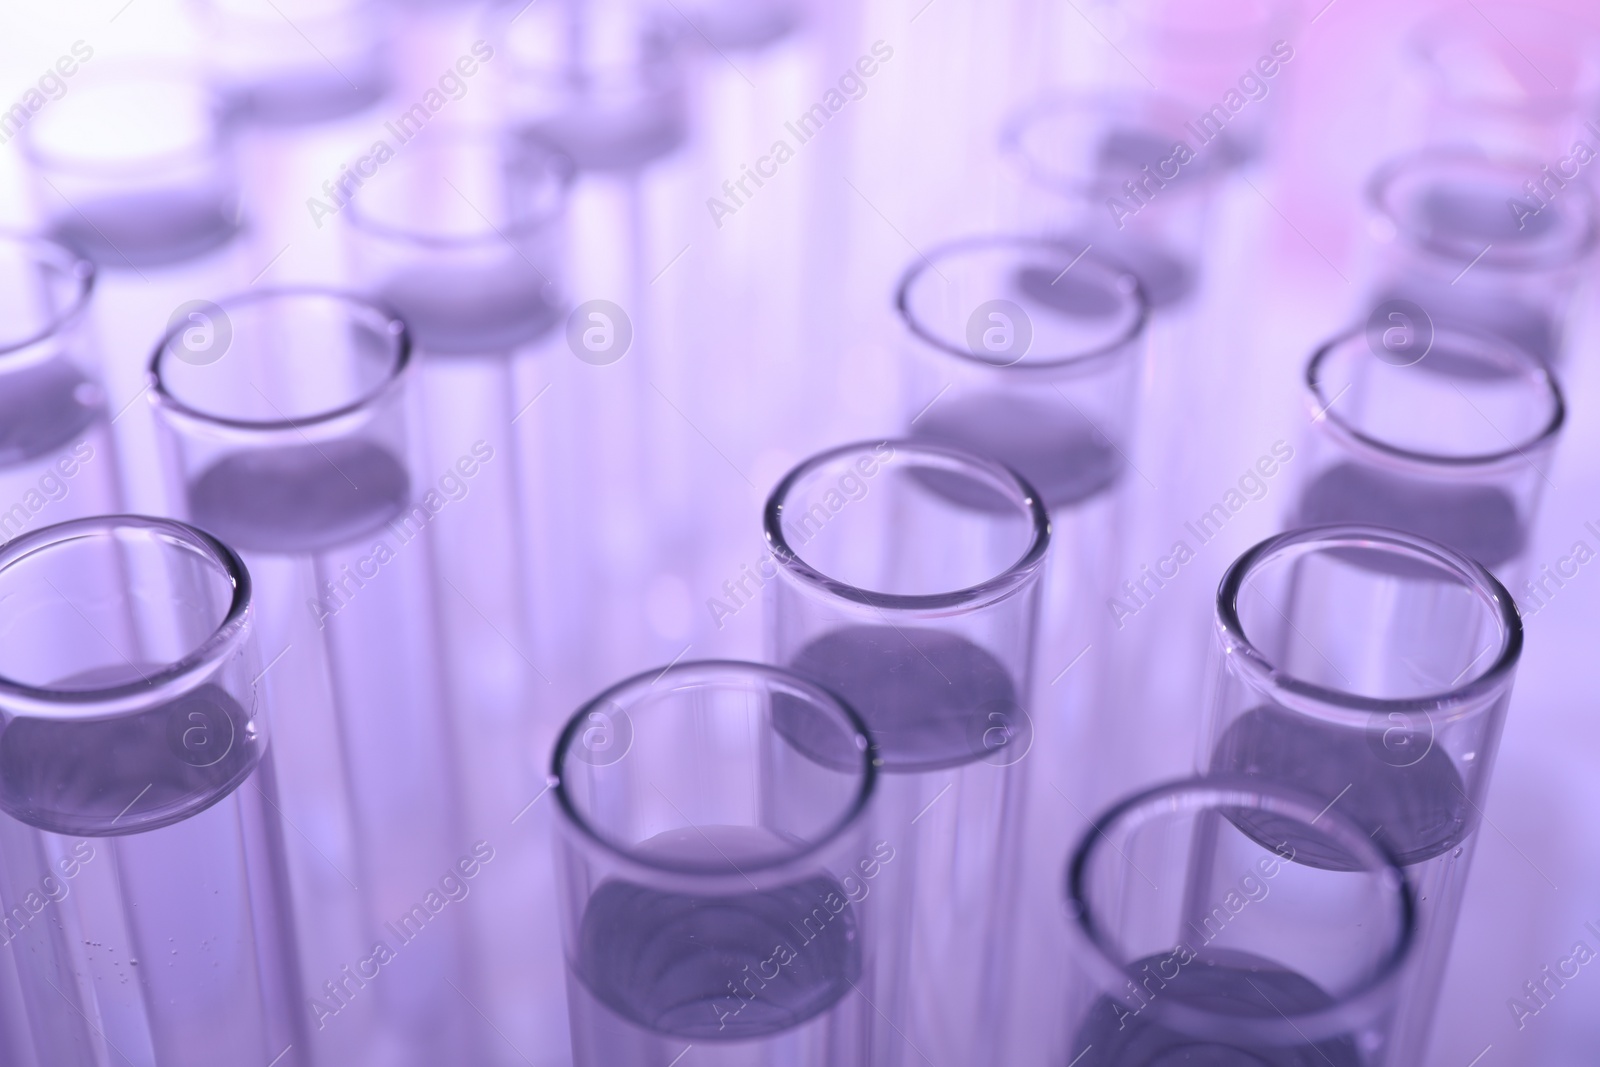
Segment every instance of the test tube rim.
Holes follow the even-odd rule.
[[[0,573],[26,558],[68,542],[116,534],[121,530],[147,532],[212,562],[233,587],[230,606],[209,637],[181,658],[152,671],[140,681],[100,688],[67,690],[24,684],[0,674],[0,705],[8,715],[60,720],[108,719],[137,714],[170,701],[208,680],[224,661],[236,654],[248,638],[251,624],[253,585],[246,563],[234,550],[205,531],[177,520],[121,512],[72,520],[29,531],[0,547]]]
[[[695,887],[732,892],[746,892],[755,876],[765,884],[786,882],[797,874],[811,873],[815,866],[807,864],[861,823],[876,794],[882,759],[865,723],[849,703],[824,686],[776,665],[725,658],[683,661],[638,673],[612,685],[581,705],[565,723],[552,749],[549,783],[565,826],[589,845],[602,851],[620,869]],[[564,759],[591,712],[615,705],[626,708],[624,697],[652,690],[663,681],[681,680],[686,688],[729,677],[756,680],[763,686],[779,685],[798,692],[817,705],[834,708],[856,735],[863,762],[856,794],[838,819],[799,850],[779,857],[742,863],[735,874],[640,855],[605,835],[580,813],[569,792],[563,772]]]
[[[200,425],[261,434],[299,434],[308,427],[325,427],[372,410],[405,384],[411,374],[413,347],[410,330],[399,314],[386,304],[365,294],[338,288],[314,285],[288,285],[234,293],[215,302],[222,309],[271,300],[311,296],[334,300],[361,309],[383,320],[382,331],[392,339],[393,365],[389,373],[366,393],[338,407],[297,418],[246,420],[217,415],[194,408],[176,397],[163,382],[160,367],[173,339],[187,327],[182,323],[170,326],[160,337],[147,365],[147,384],[156,407]]]
[[[29,335],[13,341],[0,341],[0,360],[4,360],[59,335],[82,320],[88,307],[98,280],[98,271],[93,261],[66,243],[47,235],[4,229],[0,229],[0,243],[37,250],[41,261],[48,256],[53,267],[62,267],[64,275],[77,279],[78,285],[69,304],[55,313],[48,323]]]
[[[910,294],[912,287],[926,270],[933,269],[935,259],[947,253],[967,251],[997,245],[1026,245],[1054,249],[1071,248],[1066,242],[1046,236],[1002,233],[967,236],[947,241],[934,247],[929,254],[920,256],[903,274],[897,286],[894,304],[898,315],[911,334],[924,344],[986,370],[1019,374],[1050,374],[1068,370],[1087,373],[1122,356],[1130,358],[1133,345],[1144,335],[1152,314],[1148,296],[1136,275],[1112,263],[1083,252],[1081,257],[1106,274],[1118,279],[1117,287],[1134,300],[1136,309],[1125,330],[1119,335],[1088,351],[1036,362],[1003,364],[982,359],[970,350],[949,343],[927,328],[910,309]]]
[[[110,179],[131,180],[166,173],[177,168],[212,159],[219,159],[225,172],[233,168],[228,152],[233,135],[220,103],[211,92],[208,85],[190,65],[180,63],[176,69],[156,65],[147,60],[119,59],[108,64],[111,73],[98,73],[90,89],[105,91],[125,81],[162,82],[197,91],[209,120],[206,136],[190,145],[174,150],[126,161],[108,161],[44,150],[37,142],[38,131],[32,123],[25,127],[20,138],[22,152],[34,166],[41,170],[74,172]],[[108,69],[97,65],[97,72]]]
[[[942,611],[977,608],[1006,599],[1031,581],[1043,566],[1052,536],[1049,515],[1038,492],[1018,473],[1003,464],[969,452],[930,441],[892,438],[851,442],[810,456],[791,469],[770,492],[763,509],[763,534],[776,562],[801,584],[846,601],[875,608],[902,611]],[[1017,494],[1016,502],[1029,521],[1030,541],[1021,554],[1005,570],[977,584],[954,590],[928,594],[898,594],[869,591],[832,577],[813,567],[790,545],[781,525],[785,499],[802,477],[845,456],[869,453],[884,443],[892,447],[897,457],[902,449],[976,468],[1001,483],[1009,482]]]
[[[1434,722],[1440,717],[1480,715],[1497,705],[1512,683],[1525,640],[1521,617],[1507,588],[1486,568],[1459,552],[1420,536],[1380,526],[1353,524],[1331,524],[1295,529],[1262,540],[1239,556],[1226,570],[1216,595],[1215,626],[1227,662],[1222,669],[1233,671],[1279,706],[1358,728],[1369,725],[1374,716],[1397,715]],[[1370,548],[1386,546],[1429,558],[1428,563],[1455,575],[1497,620],[1501,629],[1501,649],[1483,671],[1443,691],[1407,698],[1368,697],[1308,682],[1279,670],[1246,634],[1237,607],[1244,582],[1260,564],[1292,551],[1300,554],[1343,547]]]
[[[1319,373],[1325,362],[1340,351],[1365,339],[1365,330],[1357,326],[1333,337],[1316,348],[1306,365],[1303,378],[1314,420],[1328,422],[1352,443],[1376,455],[1437,474],[1441,469],[1452,472],[1486,473],[1513,463],[1528,462],[1530,450],[1551,448],[1566,422],[1567,406],[1563,389],[1548,365],[1520,345],[1480,330],[1434,325],[1435,337],[1446,332],[1457,339],[1466,339],[1480,348],[1498,349],[1523,365],[1523,370],[1546,390],[1552,414],[1538,433],[1521,443],[1513,443],[1499,452],[1454,456],[1397,447],[1358,429],[1337,412],[1323,387]]]
[[[1542,164],[1532,158],[1485,152],[1461,145],[1425,147],[1391,157],[1377,168],[1366,185],[1365,200],[1374,217],[1411,247],[1432,258],[1454,264],[1462,261],[1462,251],[1445,246],[1416,232],[1405,221],[1391,195],[1400,181],[1423,169],[1463,165],[1518,173],[1527,177],[1538,173]],[[1600,204],[1586,183],[1572,181],[1563,193],[1564,201],[1581,205],[1581,224],[1570,237],[1541,250],[1513,250],[1507,254],[1489,254],[1494,245],[1480,254],[1472,269],[1502,270],[1513,273],[1526,270],[1557,271],[1576,268],[1592,256],[1600,240]]]
[[[362,197],[352,197],[348,205],[348,226],[386,240],[436,249],[459,249],[508,243],[510,238],[534,233],[564,218],[577,171],[574,161],[557,146],[536,135],[483,126],[450,127],[438,132],[430,143],[443,139],[458,141],[470,139],[496,140],[534,149],[549,166],[557,182],[557,193],[554,203],[547,212],[512,223],[498,226],[485,220],[486,230],[469,234],[447,234],[433,233],[384,221],[362,209]]]
[[[1101,842],[1112,843],[1107,830],[1131,815],[1144,822],[1163,814],[1246,806],[1263,807],[1263,799],[1307,825],[1324,820],[1346,847],[1377,861],[1399,900],[1399,930],[1393,949],[1383,958],[1371,976],[1328,1007],[1294,1016],[1255,1020],[1248,1029],[1276,1041],[1321,1041],[1352,1029],[1348,1014],[1379,1013],[1406,969],[1419,932],[1416,894],[1397,855],[1384,843],[1373,839],[1353,820],[1314,797],[1281,783],[1253,778],[1208,775],[1165,781],[1121,799],[1092,821],[1071,851],[1063,874],[1065,904],[1072,937],[1084,950],[1078,955],[1094,973],[1104,994],[1120,1000],[1118,985],[1127,978],[1126,964],[1116,963],[1088,902],[1084,884],[1090,859]],[[1204,1031],[1206,1021],[1217,1017],[1171,998],[1157,997],[1148,1002],[1130,1001],[1127,1006],[1190,1025],[1188,1032]],[[1244,1027],[1244,1018],[1228,1014],[1214,1038],[1239,1037],[1237,1030]]]

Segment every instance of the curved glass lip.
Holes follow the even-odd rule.
[[[1319,827],[1357,855],[1365,855],[1393,886],[1401,923],[1395,943],[1369,976],[1330,1006],[1314,1011],[1262,1019],[1211,1013],[1182,1001],[1158,997],[1149,1002],[1130,1002],[1128,1006],[1149,1009],[1187,1033],[1219,1040],[1237,1039],[1241,1030],[1277,1043],[1311,1043],[1354,1030],[1351,1016],[1380,1012],[1408,963],[1419,932],[1415,894],[1396,855],[1340,812],[1326,810],[1320,800],[1276,782],[1225,776],[1207,776],[1164,782],[1123,799],[1097,818],[1080,839],[1067,863],[1063,884],[1071,931],[1087,950],[1080,955],[1096,974],[1108,995],[1121,999],[1120,989],[1127,977],[1126,964],[1115,960],[1110,943],[1088,901],[1085,883],[1090,859],[1103,842],[1111,841],[1106,830],[1129,817],[1141,821],[1161,815],[1239,807],[1273,811]]]
[[[1463,5],[1456,4],[1433,11],[1414,24],[1407,36],[1407,51],[1420,60],[1437,76],[1443,73],[1438,61],[1440,47],[1447,39],[1462,39],[1455,32],[1462,24]],[[1554,115],[1584,106],[1585,98],[1579,90],[1556,90],[1551,94],[1520,102],[1477,91],[1467,95],[1450,93],[1449,98],[1458,102],[1516,113]],[[1509,13],[1514,11],[1518,18],[1543,20],[1546,26],[1587,36],[1586,45],[1600,45],[1600,30],[1593,25],[1568,13],[1528,4],[1487,3],[1480,5],[1492,12]],[[1474,19],[1480,25],[1488,25],[1483,19]]]
[[[1361,343],[1366,332],[1358,326],[1336,336],[1319,347],[1308,361],[1304,373],[1304,383],[1313,412],[1338,430],[1340,434],[1355,444],[1380,456],[1432,471],[1441,468],[1462,471],[1488,469],[1516,461],[1526,462],[1528,452],[1551,443],[1564,426],[1567,409],[1564,394],[1557,379],[1542,361],[1517,344],[1483,332],[1436,326],[1435,344],[1440,333],[1467,340],[1479,348],[1497,349],[1512,356],[1545,388],[1551,409],[1550,417],[1539,431],[1527,440],[1496,452],[1464,455],[1446,455],[1401,448],[1360,430],[1335,411],[1334,400],[1327,395],[1320,374],[1324,363],[1347,345]]]
[[[223,660],[234,654],[248,637],[253,584],[245,563],[233,549],[201,529],[179,521],[132,514],[112,514],[68,521],[23,534],[0,548],[0,573],[26,558],[74,540],[114,536],[117,530],[149,531],[162,536],[211,561],[232,585],[233,593],[227,613],[209,637],[187,655],[152,672],[140,681],[102,688],[65,690],[23,684],[0,674],[0,704],[8,714],[57,719],[111,718],[139,713],[175,698],[209,677]]]
[[[1420,149],[1391,158],[1374,172],[1366,186],[1365,197],[1369,209],[1411,245],[1427,254],[1457,262],[1461,251],[1422,236],[1404,224],[1392,198],[1393,189],[1405,175],[1429,168],[1456,166],[1501,169],[1520,167],[1525,175],[1537,174],[1542,166],[1539,160],[1492,154],[1467,146],[1448,145]],[[1561,196],[1583,204],[1583,231],[1546,248],[1516,249],[1505,255],[1481,254],[1484,267],[1514,271],[1533,269],[1559,270],[1574,267],[1593,253],[1600,240],[1600,205],[1585,182],[1569,181]]]
[[[549,210],[512,223],[498,226],[485,220],[483,231],[463,234],[447,234],[428,231],[422,228],[395,224],[375,217],[361,208],[362,198],[354,195],[348,202],[348,226],[387,239],[436,249],[461,249],[507,242],[508,238],[534,233],[563,217],[577,169],[572,159],[553,144],[531,133],[515,133],[504,129],[484,127],[452,127],[437,132],[436,136],[450,139],[455,142],[470,141],[496,142],[525,147],[539,155],[541,164],[547,165],[557,184],[557,193]]]
[[[210,122],[205,137],[187,146],[154,155],[123,161],[108,161],[43,151],[36,142],[32,124],[25,126],[20,139],[22,151],[31,163],[42,170],[91,174],[110,179],[134,179],[162,174],[199,162],[214,158],[225,166],[232,165],[227,153],[232,132],[216,99],[197,92],[205,102]],[[198,73],[187,69],[171,70],[154,67],[146,61],[123,60],[118,63],[114,80],[99,82],[96,87],[106,89],[124,82],[163,82],[190,89],[206,84]]]
[[[1000,463],[945,445],[906,439],[864,440],[832,448],[806,459],[784,476],[768,497],[763,510],[763,534],[780,566],[802,583],[849,602],[882,609],[918,611],[976,607],[1008,597],[1039,573],[1049,546],[1051,531],[1048,513],[1038,493],[1019,474]],[[965,466],[1013,488],[1018,510],[1026,516],[1030,526],[1030,542],[1018,559],[999,574],[971,587],[931,594],[891,594],[862,589],[827,575],[807,563],[789,543],[780,523],[787,496],[803,477],[844,457],[869,452],[881,445],[890,445],[896,454],[922,455]]]
[[[77,280],[77,287],[69,303],[53,315],[49,322],[33,333],[17,340],[0,343],[0,360],[32,347],[60,333],[82,318],[85,313],[98,277],[94,262],[65,243],[48,236],[0,229],[0,243],[26,248],[33,252],[37,262],[60,268],[64,274]]]
[[[402,384],[412,360],[412,343],[409,329],[398,313],[382,302],[365,295],[337,288],[309,285],[265,288],[231,295],[216,301],[221,309],[278,299],[304,297],[323,297],[364,309],[386,319],[387,331],[393,340],[393,366],[389,374],[365,394],[337,408],[301,417],[269,420],[246,420],[230,418],[199,410],[184,403],[168,390],[161,376],[161,362],[173,339],[184,327],[180,325],[167,329],[160,338],[147,365],[147,384],[158,406],[206,425],[260,432],[295,430],[332,423],[375,406]]]
[[[1284,708],[1302,708],[1312,704],[1322,716],[1359,726],[1371,722],[1371,716],[1392,714],[1428,718],[1436,713],[1480,707],[1509,686],[1523,648],[1524,632],[1521,617],[1509,592],[1486,568],[1466,556],[1425,538],[1386,527],[1350,524],[1331,524],[1288,531],[1260,541],[1232,563],[1218,586],[1215,620],[1221,645],[1232,669],[1244,675],[1249,683]],[[1280,671],[1247,637],[1238,613],[1238,602],[1245,580],[1261,565],[1290,552],[1301,552],[1307,545],[1330,551],[1342,548],[1387,548],[1426,558],[1429,563],[1452,574],[1475,594],[1501,625],[1500,650],[1483,671],[1443,692],[1403,698],[1368,697],[1311,683]]]
[[[961,238],[936,246],[928,256],[919,258],[902,276],[896,290],[894,305],[897,313],[911,334],[930,347],[990,370],[1021,373],[1055,372],[1074,367],[1085,367],[1123,355],[1131,344],[1143,335],[1152,314],[1148,297],[1135,274],[1088,254],[1082,256],[1083,261],[1125,286],[1136,307],[1136,312],[1123,332],[1111,340],[1086,351],[1035,362],[1002,364],[985,360],[969,350],[947,342],[923,325],[910,310],[910,290],[925,271],[933,269],[938,258],[985,248],[1010,246],[1055,249],[1072,248],[1072,243],[1050,237],[1015,234],[995,234]]]
[[[864,721],[848,703],[824,687],[790,671],[768,664],[737,660],[711,659],[686,661],[638,673],[606,689],[579,707],[563,728],[553,749],[550,767],[550,785],[566,823],[586,841],[632,870],[710,884],[723,883],[746,888],[753,873],[778,879],[806,870],[808,861],[831,846],[861,820],[875,795],[882,761]],[[702,688],[719,680],[750,681],[757,687],[777,683],[839,713],[856,734],[862,761],[860,782],[854,796],[841,816],[814,839],[786,855],[744,863],[734,875],[692,864],[667,862],[623,847],[597,829],[577,810],[562,775],[564,759],[584,727],[589,714],[613,704],[628,709],[633,698],[655,689],[659,684],[677,682],[680,688]]]
[[[1193,147],[1181,130],[1188,114],[1183,100],[1161,92],[1103,87],[1099,88],[1060,88],[1039,95],[1009,113],[1003,123],[999,140],[1002,153],[1016,160],[1027,178],[1042,188],[1075,196],[1096,197],[1115,189],[1086,168],[1080,173],[1071,174],[1042,166],[1023,147],[1023,135],[1032,124],[1042,118],[1059,114],[1080,113],[1093,122],[1104,121],[1107,116],[1135,112],[1155,112],[1173,124],[1173,129],[1150,130],[1180,138],[1197,157],[1205,146]],[[1213,164],[1198,169],[1198,180],[1187,186],[1189,193],[1180,192],[1179,196],[1198,196],[1219,185],[1230,168]]]

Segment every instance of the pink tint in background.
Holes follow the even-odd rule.
[[[1023,193],[998,143],[1006,117],[1049,88],[1124,86],[1178,90],[1166,78],[1207,77],[1177,63],[1167,74],[1126,50],[1116,3],[833,2],[807,31],[758,51],[700,49],[689,78],[691,132],[686,146],[636,174],[582,175],[570,199],[563,287],[570,302],[610,299],[628,311],[637,335],[625,361],[597,367],[575,360],[560,333],[543,339],[513,367],[514,450],[528,479],[532,619],[518,619],[515,602],[483,621],[472,669],[522,674],[532,711],[502,775],[538,792],[556,727],[579,703],[618,679],[677,658],[762,657],[762,604],[720,614],[710,603],[762,555],[758,510],[776,479],[808,455],[842,442],[897,433],[905,411],[906,342],[890,301],[901,272],[946,239],[1016,224]],[[1194,306],[1161,327],[1151,343],[1192,364],[1193,395],[1156,390],[1140,415],[1141,432],[1192,440],[1181,479],[1132,492],[1163,524],[1162,494],[1213,501],[1274,442],[1305,437],[1300,372],[1312,349],[1355,319],[1373,246],[1362,196],[1367,178],[1384,159],[1427,142],[1438,127],[1419,114],[1425,78],[1407,36],[1431,6],[1337,0],[1304,4],[1284,36],[1294,54],[1257,108],[1270,108],[1267,157],[1218,190],[1202,247],[1206,280]],[[1526,622],[1528,638],[1427,1064],[1587,1064],[1600,1040],[1600,980],[1586,968],[1520,1028],[1507,1003],[1600,923],[1600,848],[1591,813],[1600,810],[1600,728],[1593,724],[1597,578],[1587,565]],[[117,303],[98,322],[114,411],[134,398],[147,354],[176,303],[253,285],[349,280],[347,219],[313,220],[304,203],[463,51],[477,7],[395,8],[398,73],[392,93],[373,108],[323,125],[253,132],[242,147],[255,224],[225,285],[218,276],[116,281]],[[0,36],[0,101],[14,101],[78,39],[94,47],[85,75],[135,58],[170,72],[214,56],[178,2],[101,0],[71,10],[10,11]],[[1571,417],[1552,466],[1529,558],[1556,566],[1578,540],[1600,549],[1600,473],[1592,289],[1582,288],[1563,373]],[[1287,504],[1277,488],[1235,518],[1126,634],[1156,634],[1146,653],[1189,663],[1206,648],[1209,599],[1227,563],[1277,526]],[[787,130],[861,56],[880,59],[862,92],[730,215],[707,207]],[[549,1034],[566,1023],[552,971],[487,996],[488,1015],[534,1063],[562,1063]],[[163,499],[143,403],[119,423],[130,506],[156,511]],[[550,851],[549,803],[495,827],[505,866],[536,877]],[[15,139],[0,147],[0,219],[23,228],[38,223],[37,200]],[[446,111],[451,122],[494,123],[504,113],[499,54]],[[1191,769],[1195,740],[1176,732],[1131,771],[1122,791]],[[423,474],[447,464],[482,432],[463,416]],[[1127,535],[1134,563],[1167,539],[1160,527]],[[1084,820],[1064,805],[1041,825],[1075,838]],[[551,926],[530,921],[515,935],[559,954]],[[1078,650],[1046,646],[1038,652],[1047,679]],[[1186,7],[1190,20],[1235,16],[1237,4]],[[528,625],[509,656],[495,629]],[[1585,4],[1547,4],[1583,16]]]

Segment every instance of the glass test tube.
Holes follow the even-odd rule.
[[[337,292],[306,288],[258,290],[219,303],[230,341],[198,363],[176,333],[163,337],[151,360],[152,393],[164,430],[168,473],[188,518],[245,554],[258,581],[267,693],[277,714],[277,750],[296,899],[315,1060],[333,1064],[430,1064],[473,1056],[482,1023],[470,1003],[475,994],[463,948],[468,887],[455,872],[479,853],[460,825],[453,740],[439,678],[433,567],[427,546],[414,544],[448,500],[435,485],[414,476],[409,434],[410,341],[401,322],[385,308]]]
[[[459,747],[468,825],[481,828],[505,826],[544,786],[536,754],[548,751],[561,722],[550,709],[559,697],[552,684],[577,674],[570,665],[602,637],[580,608],[588,599],[599,560],[583,547],[588,531],[563,507],[537,506],[565,498],[544,488],[572,467],[566,446],[550,433],[549,407],[532,409],[540,390],[521,387],[530,373],[554,380],[551,368],[521,366],[529,360],[566,362],[561,260],[565,197],[572,170],[566,160],[516,137],[444,129],[431,131],[367,182],[347,211],[355,280],[400,313],[416,343],[429,473],[448,502],[425,531],[440,582],[436,593],[448,698]],[[498,878],[480,888],[473,912],[477,960],[486,973],[484,1008],[514,1046],[533,1047],[566,1030],[554,912],[528,903],[555,893],[548,857],[550,823],[539,810],[518,821],[519,835],[500,849]],[[524,439],[534,440],[535,477],[524,477]]]
[[[90,47],[68,93],[26,125],[22,143],[35,183],[45,231],[95,262],[99,269],[91,321],[102,345],[104,382],[124,464],[125,498],[139,509],[160,512],[165,503],[150,473],[159,469],[155,432],[146,406],[132,403],[145,389],[143,368],[148,340],[182,321],[190,343],[202,350],[212,343],[216,326],[202,300],[248,279],[240,254],[242,221],[233,139],[206,87],[182,70],[158,70],[106,61],[88,63]]]
[[[558,851],[575,1067],[670,1063],[689,1049],[707,1067],[863,1067],[870,1063],[873,976],[890,899],[884,887],[886,870],[903,861],[894,845],[871,836],[870,809],[879,779],[878,756],[856,714],[828,690],[772,666],[701,660],[641,674],[602,693],[572,716],[556,747],[552,767],[562,832]]]
[[[0,861],[0,902],[6,913],[0,957],[0,1001],[16,997],[0,1047],[17,1067],[87,1067],[120,1062],[180,1067],[308,1063],[267,727],[258,684],[262,667],[254,635],[251,579],[239,557],[212,537],[180,523],[132,516],[79,519],[25,534],[0,550]]]
[[[60,243],[48,239],[0,233],[0,321],[6,324],[0,338],[0,543],[45,524],[121,510],[118,470],[100,364],[87,324],[96,277],[93,263]]]
[[[1091,694],[1107,648],[1105,602],[1121,569],[1128,484],[1143,477],[1133,465],[1135,415],[1150,311],[1135,278],[1080,245],[1044,239],[995,236],[939,246],[905,275],[896,298],[912,354],[905,407],[911,439],[961,448],[1006,464],[1037,490],[1055,525],[1041,646],[1041,699],[1048,698],[1053,709],[1042,727],[1045,747],[1065,759],[1065,693]],[[1076,673],[1066,686],[1052,685],[1069,666]],[[1083,726],[1092,717],[1073,715]],[[1087,663],[1074,663],[1088,649]]]
[[[774,573],[747,574],[739,580],[767,586],[768,651],[772,661],[835,691],[861,715],[880,753],[885,774],[875,832],[902,856],[891,878],[895,944],[872,1000],[881,1012],[873,1063],[910,1063],[935,1050],[951,1063],[981,1062],[995,1043],[991,1027],[1008,1001],[1028,750],[1034,737],[1030,684],[1042,571],[1051,533],[1047,513],[1037,492],[999,464],[934,443],[900,440],[842,446],[804,461],[781,481],[766,502],[764,528]]]
[[[1443,326],[1420,335],[1407,323],[1355,330],[1327,342],[1310,358],[1305,373],[1305,399],[1311,419],[1296,477],[1299,487],[1283,525],[1288,528],[1335,524],[1360,524],[1390,527],[1441,543],[1485,565],[1510,589],[1524,589],[1533,525],[1566,413],[1562,393],[1554,377],[1537,356],[1499,337]]]
[[[1451,5],[1419,21],[1407,35],[1408,71],[1418,71],[1422,97],[1416,132],[1433,144],[1475,146],[1490,153],[1552,160],[1570,154],[1575,138],[1594,143],[1595,134],[1585,125],[1600,102],[1600,36],[1591,24],[1556,11],[1520,3],[1478,3]]]
[[[1586,182],[1566,180],[1532,159],[1495,159],[1445,147],[1404,156],[1379,169],[1368,187],[1368,200],[1380,245],[1362,316],[1396,309],[1423,323],[1464,325],[1496,333],[1525,347],[1554,366],[1562,362],[1573,294],[1592,257],[1600,231],[1595,197]]]
[[[1075,979],[1065,1015],[1070,1032],[1053,1062],[1088,1067],[1139,1067],[1159,1063],[1356,1067],[1419,1062],[1393,1057],[1394,993],[1415,942],[1415,902],[1403,872],[1388,849],[1369,838],[1361,823],[1309,796],[1262,781],[1197,778],[1166,783],[1122,800],[1081,835],[1066,872],[1066,899]],[[1335,867],[1299,863],[1295,842],[1312,841],[1341,859]]]
[[[1394,997],[1397,1020],[1388,1063],[1421,1063],[1459,911],[1523,637],[1521,621],[1509,594],[1482,566],[1449,549],[1416,536],[1376,527],[1326,526],[1278,535],[1255,546],[1232,564],[1217,594],[1214,685],[1205,715],[1201,767],[1210,773],[1287,785],[1338,811],[1399,859],[1419,900],[1418,944]],[[1348,854],[1313,834],[1288,834],[1297,864],[1332,872],[1349,869]]]

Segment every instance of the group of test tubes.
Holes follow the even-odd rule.
[[[1551,171],[1600,111],[1600,32],[1553,12],[1469,2],[1411,22],[1420,132],[1367,182],[1363,262],[1339,332],[1301,359],[1303,417],[1220,492],[1184,404],[1227,412],[1231,362],[1208,256],[1219,199],[1272,162],[1305,29],[1328,10],[1287,0],[1103,0],[1074,12],[1011,0],[1008,46],[1062,67],[988,128],[994,199],[912,250],[890,223],[869,240],[901,267],[866,279],[883,360],[868,367],[832,316],[862,279],[844,206],[867,198],[848,178],[886,149],[845,129],[854,107],[917,107],[889,87],[917,44],[874,29],[934,17],[884,0],[196,0],[181,11],[205,61],[142,63],[79,40],[47,75],[64,89],[0,117],[25,166],[31,221],[0,240],[0,1067],[1167,1067],[1415,1067],[1427,1057],[1531,607],[1554,592],[1528,551],[1569,412],[1563,391],[1600,226],[1589,178]],[[723,302],[741,269],[688,259],[707,229],[763,245],[761,277],[790,291]],[[1279,529],[1204,582],[1202,549],[1255,506]],[[726,180],[706,147],[782,118],[780,140]],[[714,427],[684,398],[710,392],[732,412]]]

